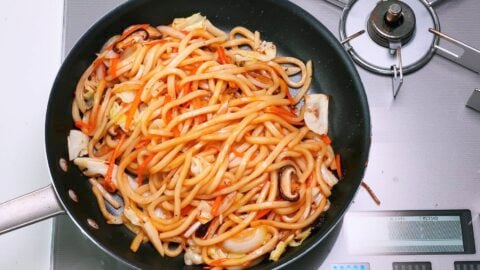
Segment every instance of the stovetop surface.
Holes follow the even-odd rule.
[[[377,206],[363,189],[359,190],[348,212],[417,209],[471,209],[477,248],[480,244],[480,195],[480,113],[464,106],[475,87],[480,87],[480,76],[437,55],[424,67],[418,71],[405,76],[402,88],[396,99],[392,99],[391,78],[374,74],[358,68],[367,94],[370,107],[373,137],[368,166],[364,180],[371,186],[381,201],[381,205]],[[59,217],[54,221],[52,269],[127,269],[124,265],[114,260],[87,240],[67,217]],[[442,0],[435,6],[442,32],[480,49],[480,23],[478,19],[479,5],[476,0]],[[91,0],[65,0],[64,25],[64,53],[68,52],[83,33],[100,17],[124,1],[120,0],[97,1]],[[371,264],[372,269],[391,269],[393,260],[432,260],[433,269],[453,269],[453,260],[480,259],[479,255],[455,255],[454,259],[449,256],[353,257],[346,254],[346,237],[343,230],[327,259],[318,269],[332,269],[331,264],[351,260],[375,260]],[[341,9],[322,0],[299,0],[294,2],[312,14],[338,37],[338,31]]]

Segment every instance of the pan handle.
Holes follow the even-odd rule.
[[[58,200],[51,184],[45,187],[22,196],[0,204],[0,234],[2,234],[10,231],[48,218],[65,212]]]

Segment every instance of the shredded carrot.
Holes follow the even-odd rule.
[[[188,82],[184,85],[183,90],[183,94],[184,96],[191,92],[191,82]]]
[[[105,176],[105,181],[104,186],[107,191],[111,192],[115,192],[116,188],[112,180],[112,176],[113,170],[115,164],[115,160],[120,148],[123,143],[125,139],[125,134],[122,134],[122,135],[113,152],[109,160],[108,168],[106,173]]]
[[[172,130],[173,134],[175,137],[179,137],[180,135],[180,131],[178,127],[179,126],[175,126]]]
[[[361,186],[366,189],[366,190],[376,204],[379,205],[382,203],[380,201],[373,191],[369,186],[368,184],[362,181]]]
[[[198,122],[198,124],[200,124],[206,121],[207,119],[206,115],[204,114],[197,116],[196,118]]]
[[[215,191],[219,191],[223,189],[228,187],[230,185],[223,184],[219,184],[215,190]]]
[[[281,117],[285,120],[290,123],[299,123],[298,116],[294,113],[282,107],[276,106],[270,106],[265,109],[266,114],[267,113],[272,113]]]
[[[98,57],[98,58],[94,60],[93,65],[93,70],[96,70],[100,64],[104,64],[103,63],[104,58],[102,57]]]
[[[321,139],[325,144],[330,145],[332,142],[329,136],[325,134],[323,135],[321,135]]]
[[[171,109],[166,112],[166,119],[163,120],[166,122],[167,125],[171,120],[172,118],[172,113]],[[166,94],[165,97],[164,105],[172,101],[172,97],[168,94]]]
[[[313,183],[313,174],[309,174],[311,175],[309,176],[306,183],[307,187],[311,187]]]
[[[174,47],[173,49],[172,47],[172,53],[178,53],[178,47]]]
[[[264,210],[260,210],[259,213],[258,211],[255,217],[254,216],[254,220],[257,220],[262,218],[269,214],[271,211],[271,209],[262,209]]]
[[[151,153],[144,161],[141,165],[138,166],[137,175],[137,183],[139,187],[142,184],[143,172],[147,165],[148,165],[155,155],[155,153]]]
[[[75,121],[74,126],[82,130],[82,132],[87,133],[88,133],[89,128],[87,123],[85,123],[82,121]]]
[[[209,144],[206,148],[206,150],[213,149],[218,151],[216,152],[220,152],[221,150],[221,148],[216,144]]]
[[[293,118],[299,117],[297,115],[290,111],[285,109],[285,108],[277,106],[270,106],[265,109],[265,112],[270,113],[277,113],[281,115]]]
[[[238,89],[238,87],[236,83],[232,82],[228,82],[228,87],[232,89]]]
[[[220,46],[217,47],[217,52],[219,59],[219,63],[222,64],[229,64],[230,62],[228,58],[227,58],[225,54],[225,50],[224,47]]]
[[[218,259],[211,261],[209,265],[212,266],[221,266],[226,260],[226,258],[220,258],[222,259]]]
[[[336,154],[335,158],[336,166],[336,170],[338,177],[342,178],[341,177],[343,176],[341,166],[341,158],[339,154]]]
[[[213,205],[212,206],[211,212],[212,216],[217,216],[219,209],[220,206],[223,200],[223,196],[217,196],[215,200]]]
[[[117,57],[111,59],[110,66],[108,70],[109,75],[113,78],[117,77],[117,68],[119,60],[119,58]]]
[[[151,139],[150,138],[146,138],[146,139],[139,140],[141,141],[136,145],[135,146],[134,148],[137,150],[144,147],[149,143]]]
[[[291,105],[294,105],[295,103],[295,102],[292,96],[291,95],[290,91],[289,90],[288,88],[286,91],[287,100],[288,99]]]
[[[232,153],[233,152],[235,156],[242,158],[244,155],[244,153],[243,152],[239,152],[232,144],[231,149]]]
[[[190,205],[188,205],[181,209],[180,215],[182,216],[186,216],[186,215],[190,214],[191,211],[195,209],[195,207],[189,204]]]
[[[167,40],[161,39],[158,39],[150,41],[144,43],[144,45],[153,46],[157,44],[162,44],[167,42]]]
[[[137,109],[140,104],[141,100],[140,99],[145,85],[144,83],[138,91],[137,91],[133,102],[132,102],[127,114],[126,124],[125,125],[126,129],[129,129],[133,119],[135,113]]]

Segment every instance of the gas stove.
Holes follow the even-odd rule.
[[[301,260],[302,269],[372,270],[440,270],[480,270],[480,255],[476,250],[480,249],[480,137],[480,89],[480,76],[480,37],[479,4],[473,0],[355,0],[299,0],[294,2],[312,14],[336,35],[356,63],[368,97],[372,120],[372,144],[365,179],[382,203],[378,206],[364,189],[360,189],[342,223],[328,240],[334,242],[333,248],[316,248]],[[81,234],[67,217],[59,217],[54,220],[52,269],[128,269],[95,246]],[[124,1],[120,0],[97,1],[65,0],[64,25],[64,54],[66,54],[86,29],[105,13]]]

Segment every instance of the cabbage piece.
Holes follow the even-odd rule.
[[[68,152],[70,161],[73,160],[78,157],[83,156],[88,154],[88,150],[87,150],[89,139],[87,135],[82,132],[78,130],[70,130],[70,132],[67,138]]]
[[[200,13],[195,13],[189,17],[183,18],[177,18],[173,20],[172,26],[174,29],[187,31],[191,31],[197,29],[205,29],[206,17],[201,15]]]

